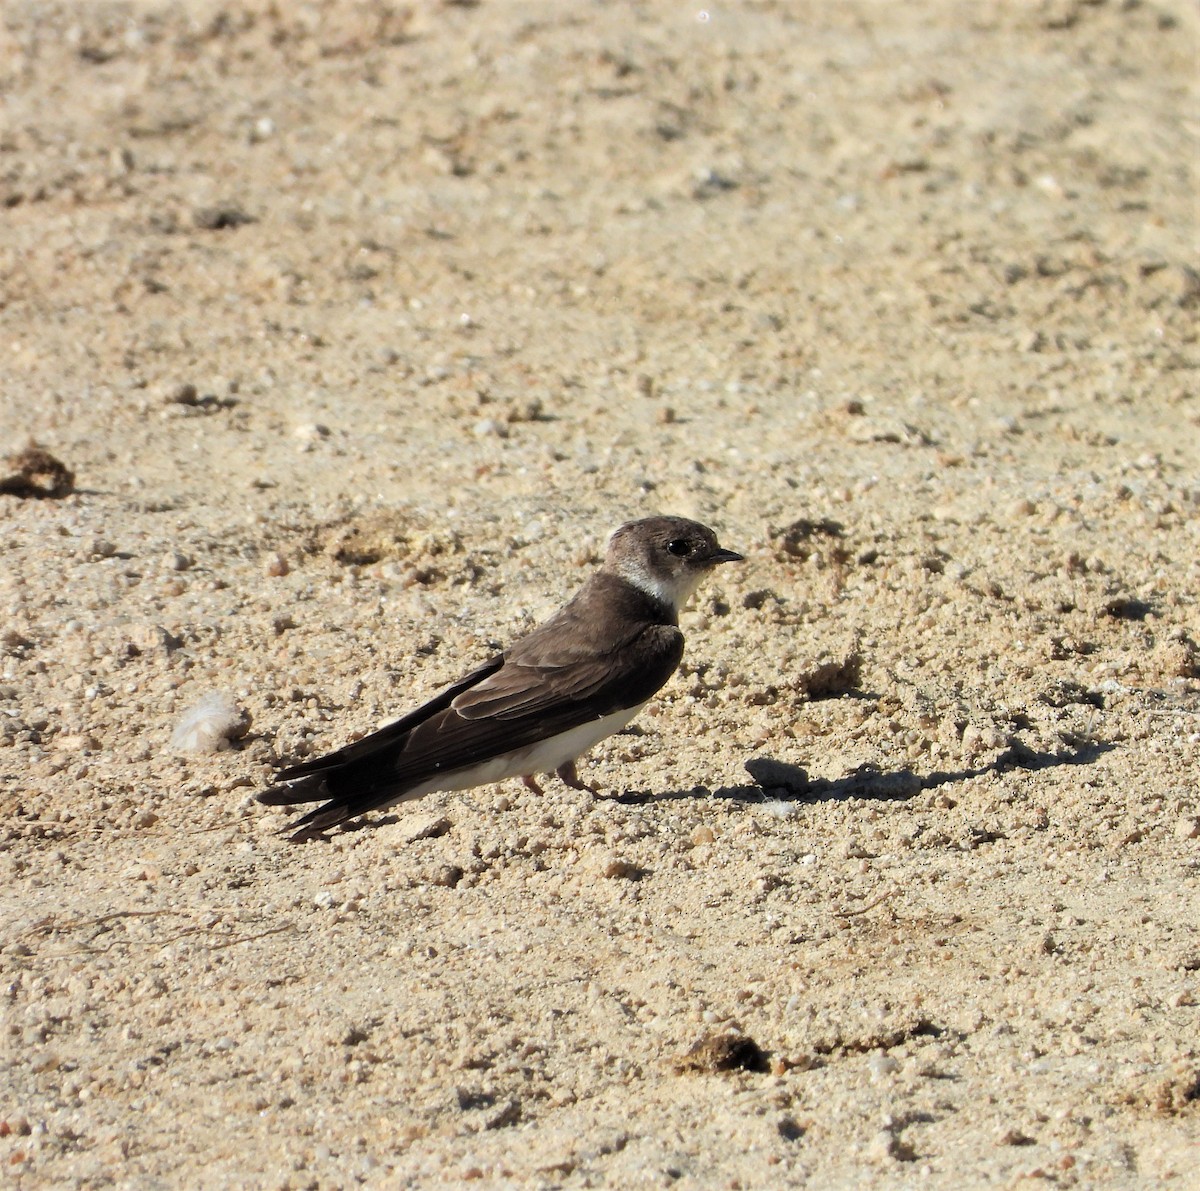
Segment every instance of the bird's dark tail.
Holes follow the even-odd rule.
[[[274,776],[272,786],[258,793],[255,798],[264,805],[289,807],[311,802],[326,802],[280,830],[296,842],[320,837],[324,832],[360,815],[418,796],[410,791],[429,789],[417,783],[423,775],[400,775],[397,764],[411,732],[450,706],[455,697],[499,669],[505,658],[499,654],[410,714],[330,754],[315,757],[283,769]]]
[[[281,833],[289,833],[290,842],[302,842],[322,837],[326,831],[360,815],[371,809],[370,805],[357,805],[367,800],[344,799],[331,802],[315,809],[281,830]]]
[[[311,802],[325,802],[333,797],[323,773],[316,773],[290,781],[285,777],[287,770],[276,777],[277,784],[258,793],[255,800],[267,806],[291,807]],[[323,831],[352,816],[347,800],[336,800],[313,810],[279,830],[281,834],[289,834],[294,843],[317,837]]]
[[[327,799],[332,796],[323,774],[314,774],[310,777],[293,780],[281,774],[275,780],[279,783],[256,794],[256,800],[265,805],[272,806],[293,806],[315,801]]]
[[[378,796],[337,796],[330,789],[324,774],[318,773],[289,783],[285,780],[280,784],[263,791],[256,796],[259,802],[271,806],[292,806],[312,802],[325,803],[280,829],[280,834],[288,834],[292,842],[302,842],[322,836],[328,830],[363,814],[379,805]]]

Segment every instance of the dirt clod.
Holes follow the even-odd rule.
[[[0,493],[25,498],[60,498],[71,493],[74,488],[74,472],[42,447],[32,443],[23,450],[6,458],[0,466]]]

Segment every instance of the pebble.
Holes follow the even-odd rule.
[[[293,430],[293,437],[303,443],[311,444],[330,436],[329,426],[316,422],[299,424]]]
[[[196,208],[193,212],[193,222],[196,229],[213,231],[235,228],[243,224],[255,222],[254,218],[247,213],[236,203],[225,203],[215,206]]]
[[[870,1056],[867,1061],[868,1070],[873,1080],[879,1080],[896,1073],[902,1068],[900,1062],[890,1055],[882,1053],[877,1053]]]
[[[885,1129],[878,1132],[866,1146],[867,1155],[870,1160],[877,1162],[888,1162],[902,1160],[906,1157],[906,1148],[903,1142],[890,1131]]]
[[[637,880],[642,876],[642,870],[634,863],[622,857],[610,855],[603,858],[600,863],[600,872],[603,877],[610,879]]]
[[[410,844],[422,840],[441,837],[450,831],[452,825],[450,819],[443,815],[432,816],[426,815],[408,816],[399,826],[400,839],[405,843]]]
[[[70,734],[56,737],[54,741],[54,748],[63,751],[90,752],[99,751],[100,745],[95,737],[89,734]]]
[[[1008,1127],[997,1137],[997,1144],[1007,1146],[1025,1146],[1036,1144],[1033,1138],[1017,1128]]]
[[[1190,840],[1200,838],[1200,818],[1192,817],[1185,817],[1178,820],[1175,826],[1174,833],[1179,840]]]
[[[163,401],[168,404],[176,404],[193,406],[197,404],[199,397],[197,386],[189,382],[179,382],[170,386],[163,397]]]
[[[490,437],[507,438],[509,433],[508,426],[504,423],[492,418],[486,418],[477,422],[473,428],[473,434],[479,438]]]
[[[86,559],[104,559],[112,557],[116,552],[116,546],[110,541],[101,537],[92,537],[85,540],[81,545],[79,553]]]
[[[129,630],[129,639],[140,653],[149,653],[160,649],[169,652],[177,648],[182,644],[181,639],[176,637],[160,624],[143,624],[134,626]]]
[[[430,882],[433,886],[448,888],[455,888],[464,877],[464,870],[458,865],[447,864],[438,867],[430,878]]]

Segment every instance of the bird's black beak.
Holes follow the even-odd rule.
[[[719,548],[710,554],[707,561],[713,565],[724,563],[745,561],[743,556],[729,549]]]

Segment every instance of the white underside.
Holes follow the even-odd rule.
[[[625,727],[647,704],[643,704],[613,713],[527,747],[497,756],[469,768],[446,772],[410,789],[392,803],[412,800],[434,791],[457,791],[502,781],[513,777],[553,772],[566,763],[575,760],[600,741]]]

